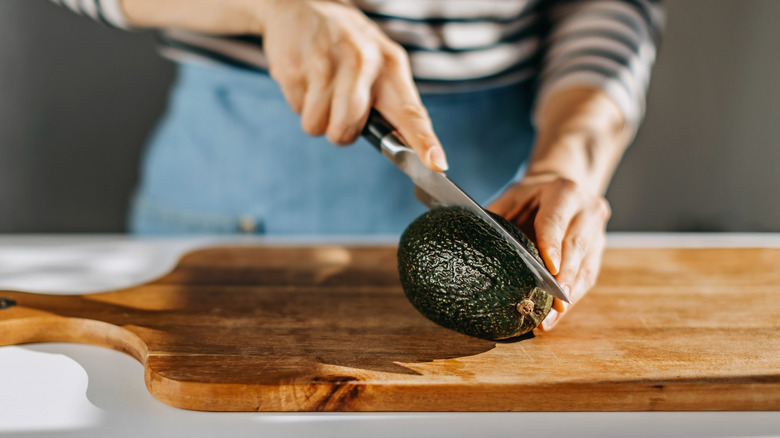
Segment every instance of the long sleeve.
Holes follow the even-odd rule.
[[[92,19],[112,27],[127,30],[133,29],[129,25],[120,5],[120,0],[50,0],[56,4],[65,7],[78,14]]]
[[[663,11],[659,0],[567,0],[554,2],[546,11],[548,26],[544,57],[539,81],[536,108],[548,96],[562,89],[575,87],[588,86],[603,90],[618,106],[624,114],[627,129],[636,130],[644,114],[645,106],[645,95],[649,84],[651,68],[655,60],[664,20]]]

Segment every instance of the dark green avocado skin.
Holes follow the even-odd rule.
[[[529,332],[538,326],[551,309],[553,297],[537,287],[532,275],[519,256],[495,231],[473,214],[461,208],[446,207],[432,210],[422,215],[409,225],[402,235],[398,250],[398,267],[404,292],[414,307],[433,322],[471,336],[492,340],[511,338]],[[516,227],[501,217],[490,213],[494,218],[515,237],[541,262],[538,252],[532,242]],[[517,309],[517,303],[527,299],[534,302],[532,313],[524,316]]]

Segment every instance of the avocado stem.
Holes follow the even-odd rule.
[[[535,306],[534,302],[529,299],[525,299],[518,303],[516,307],[517,311],[523,316],[527,316],[533,313]]]

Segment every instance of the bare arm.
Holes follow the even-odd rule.
[[[569,291],[575,303],[594,285],[601,263],[601,256],[605,243],[605,229],[611,210],[603,195],[618,163],[630,141],[630,131],[625,130],[623,117],[617,106],[601,91],[593,88],[570,88],[551,95],[538,107],[536,144],[524,179],[510,188],[488,208],[517,222],[536,239],[543,259],[560,284]],[[555,311],[544,322],[542,329],[551,329],[565,308],[564,304],[556,299]]]
[[[595,195],[604,195],[609,182],[629,142],[631,132],[624,129],[624,118],[617,106],[601,91],[596,89],[581,87],[563,91],[551,96],[538,107],[536,144],[529,163],[527,177],[548,175],[562,177],[575,182],[584,190]]]
[[[584,0],[549,0],[543,10],[550,26],[546,35],[544,58],[541,63],[534,119],[537,130],[536,143],[524,179],[511,187],[489,207],[514,221],[535,237],[545,263],[564,289],[568,288],[575,304],[594,285],[600,267],[610,209],[604,195],[617,165],[641,120],[644,111],[645,95],[665,18],[659,0],[604,0],[596,2]],[[541,329],[549,329],[558,321],[566,306],[556,299],[555,309],[544,321]]]

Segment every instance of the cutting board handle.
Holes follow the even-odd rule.
[[[95,345],[114,349],[130,355],[144,364],[148,355],[147,345],[138,335],[126,329],[99,319],[100,315],[110,312],[111,305],[89,300],[80,295],[53,295],[6,291],[0,291],[0,346],[45,342],[69,342]]]

